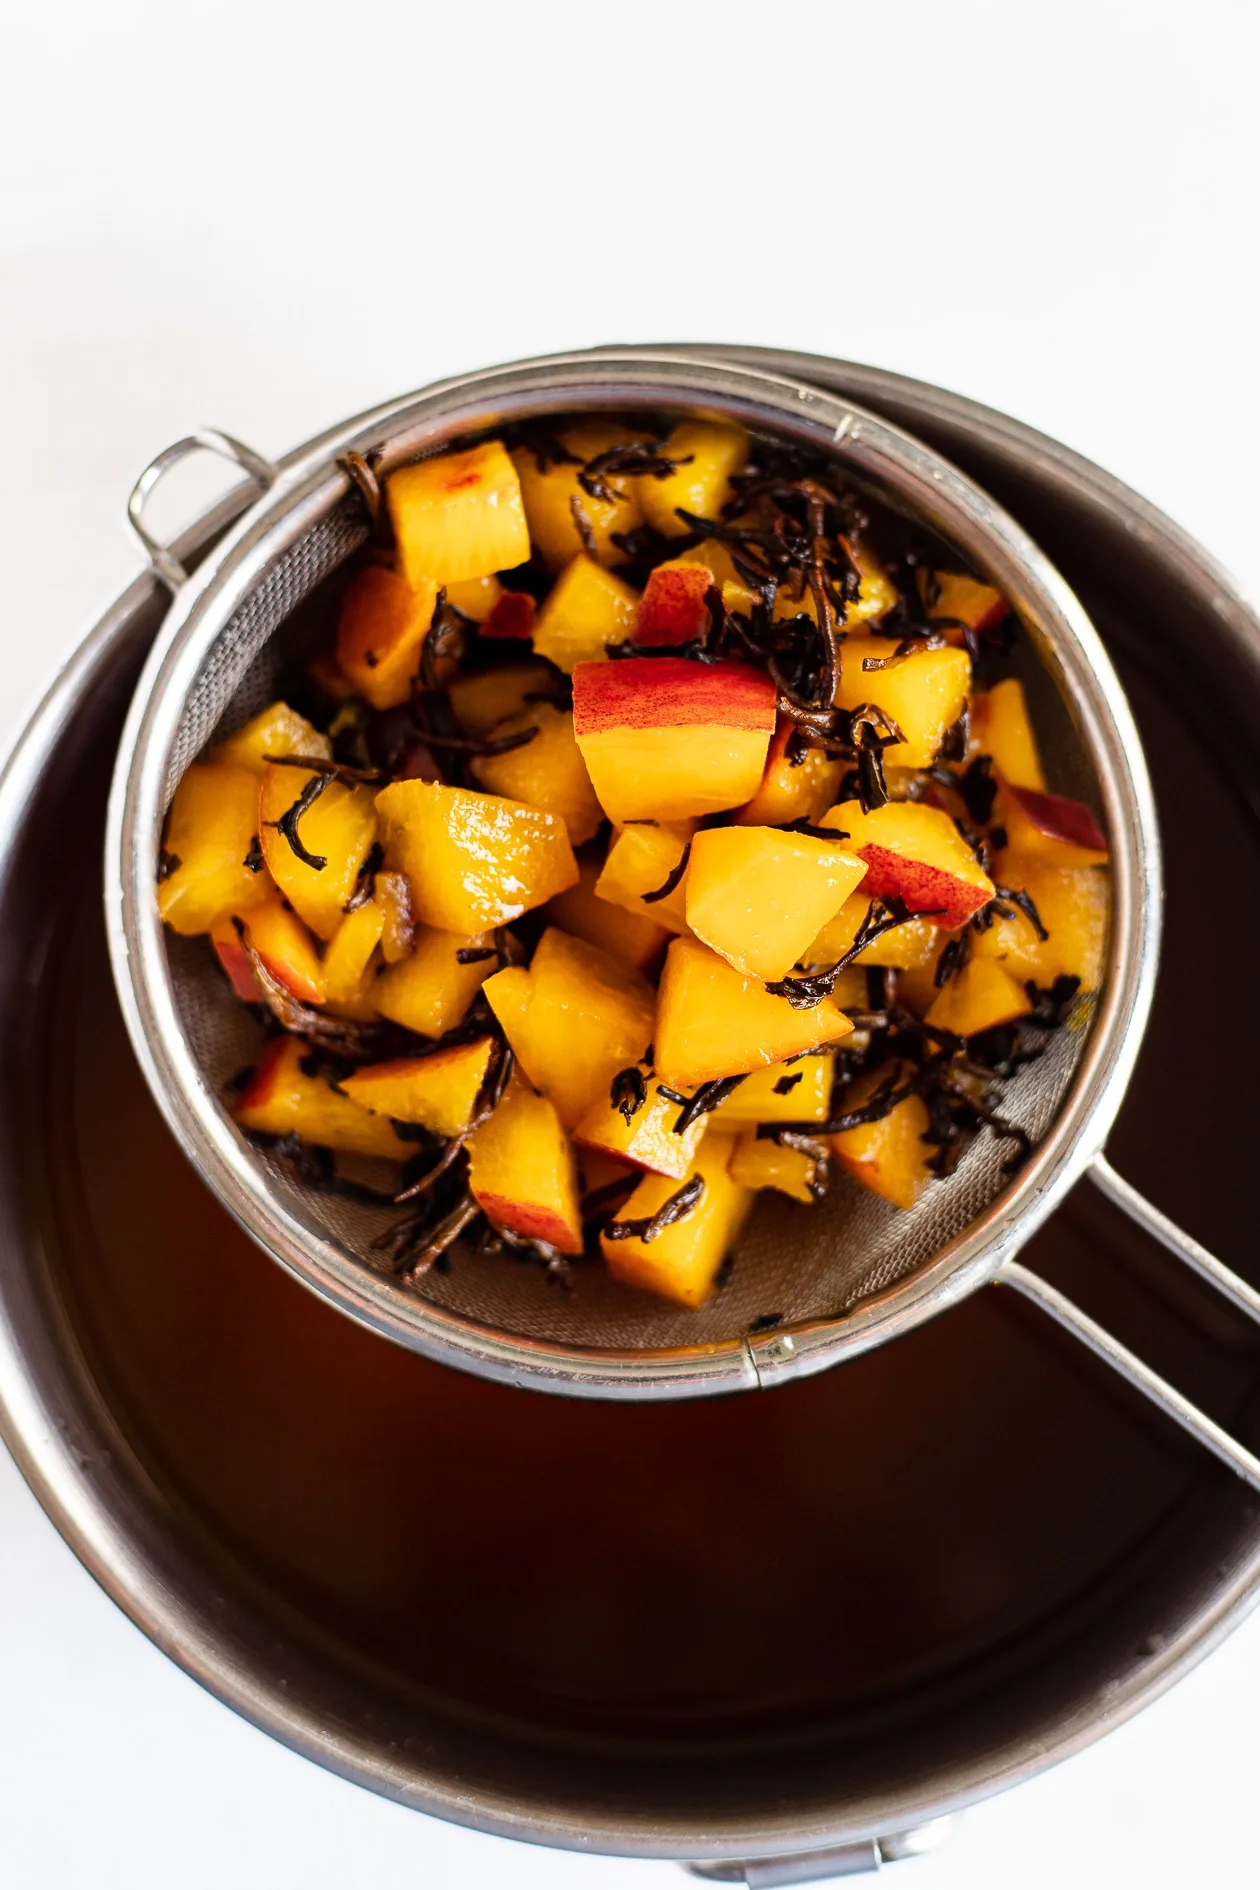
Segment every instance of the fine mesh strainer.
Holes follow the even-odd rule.
[[[208,1184],[260,1244],[314,1290],[374,1329],[422,1353],[505,1381],[586,1396],[664,1399],[766,1384],[822,1368],[907,1329],[981,1285],[1000,1280],[1032,1297],[1260,1488],[1260,1463],[1014,1257],[1018,1249],[1083,1174],[1255,1318],[1260,1297],[1161,1217],[1109,1168],[1100,1152],[1133,1067],[1149,1004],[1158,944],[1160,875],[1153,806],[1136,731],[1117,679],[1083,608],[1020,527],[956,469],[906,433],[818,388],[683,352],[624,349],[534,362],[448,381],[349,423],[277,467],[219,433],[191,435],[154,461],[131,496],[130,519],[175,600],[142,676],[121,745],[110,810],[105,879],[110,943],[124,1013],[140,1062],[167,1121]],[[1004,1175],[1002,1145],[982,1134],[949,1181],[932,1185],[909,1214],[838,1180],[826,1205],[808,1209],[764,1196],[739,1246],[731,1280],[700,1313],[683,1312],[617,1284],[601,1268],[584,1269],[574,1296],[551,1290],[532,1266],[456,1252],[449,1274],[427,1274],[418,1293],[371,1263],[372,1242],[391,1215],[303,1187],[288,1167],[242,1137],[222,1102],[224,1081],[258,1051],[258,1031],[197,942],[164,934],[153,891],[164,816],[181,773],[210,740],[238,725],[274,694],[277,679],[306,635],[300,605],[366,540],[369,520],[337,459],[352,450],[371,455],[383,471],[463,436],[529,416],[592,410],[702,411],[736,417],[756,434],[786,436],[832,455],[847,478],[934,527],[1007,595],[1025,628],[1026,681],[1053,787],[1092,802],[1110,836],[1113,898],[1106,972],[1089,1013],[1004,1089],[1003,1111],[1038,1139],[1018,1177]],[[238,462],[263,492],[191,577],[146,533],[143,501],[167,466],[200,447]]]

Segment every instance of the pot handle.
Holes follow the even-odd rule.
[[[884,1865],[925,1854],[937,1848],[949,1835],[954,1823],[952,1816],[943,1816],[913,1829],[825,1850],[747,1860],[687,1864],[683,1867],[693,1876],[711,1883],[742,1885],[747,1890],[778,1890],[782,1886],[809,1884],[875,1872]]]
[[[164,449],[144,469],[134,485],[127,502],[127,520],[154,572],[174,593],[187,581],[188,573],[170,549],[154,538],[143,522],[144,508],[151,494],[167,472],[197,451],[209,451],[237,465],[265,492],[278,477],[279,468],[243,443],[216,429],[200,429]]]
[[[1033,1302],[1218,1457],[1254,1489],[1260,1492],[1260,1460],[1136,1355],[1054,1287],[1016,1260],[1003,1267],[997,1283],[1009,1286]],[[1254,1322],[1260,1325],[1260,1294],[1180,1228],[1123,1179],[1100,1152],[1087,1171],[1092,1181],[1109,1200]]]

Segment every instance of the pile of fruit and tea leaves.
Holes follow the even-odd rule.
[[[1087,807],[1048,791],[1021,682],[1005,671],[1013,627],[1004,601],[937,541],[844,488],[835,468],[718,422],[585,419],[532,427],[400,468],[381,485],[362,460],[348,462],[378,526],[340,595],[336,639],[288,694],[190,766],[171,807],[157,889],[162,916],[177,933],[207,935],[239,1000],[265,1009],[275,1033],[232,1106],[242,1131],[277,1142],[313,1184],[365,1189],[338,1174],[337,1155],[375,1156],[398,1166],[377,1197],[399,1204],[378,1256],[414,1284],[463,1236],[466,1252],[511,1249],[566,1278],[577,1255],[599,1254],[616,1279],[694,1308],[706,1301],[755,1193],[768,1188],[803,1204],[854,1183],[905,1210],[948,1177],[981,1131],[1007,1139],[1012,1170],[1029,1144],[1001,1110],[1002,1079],[1042,1051],[1080,993],[1097,986],[1107,925],[1106,843]]]

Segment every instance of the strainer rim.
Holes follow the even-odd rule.
[[[106,908],[110,950],[126,1024],[149,1085],[182,1149],[251,1237],[309,1288],[370,1328],[425,1355],[504,1380],[580,1395],[655,1398],[720,1392],[816,1370],[912,1327],[994,1278],[1083,1172],[1103,1142],[1128,1082],[1149,1007],[1158,943],[1159,861],[1153,804],[1141,749],[1122,689],[1083,608],[1021,527],[973,482],[911,434],[835,393],[783,375],[673,349],[617,348],[534,359],[444,380],[360,415],[287,458],[275,486],[247,510],[177,596],[145,666],[127,722],[110,800],[106,849]],[[386,444],[386,467],[478,424],[493,400],[496,415],[586,405],[647,404],[652,395],[662,405],[718,406],[827,445],[824,424],[842,453],[903,494],[911,477],[930,482],[917,509],[931,514],[928,497],[953,507],[967,528],[945,527],[1028,615],[1054,622],[1097,772],[1112,844],[1113,898],[1108,964],[1091,1033],[1051,1125],[1021,1175],[927,1264],[837,1317],[809,1320],[773,1333],[689,1347],[604,1350],[505,1333],[397,1288],[310,1231],[270,1195],[244,1143],[197,1065],[176,1013],[162,927],[152,895],[167,765],[188,691],[226,620],[281,553],[330,512],[348,488],[336,455]]]

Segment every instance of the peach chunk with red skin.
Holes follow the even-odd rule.
[[[492,1115],[469,1139],[469,1188],[475,1200],[494,1226],[528,1239],[545,1241],[565,1255],[582,1252],[583,1237],[574,1151],[553,1104],[519,1079],[514,1080]]]
[[[480,626],[479,636],[493,640],[529,640],[534,632],[536,613],[535,600],[529,593],[503,589]]]
[[[702,564],[678,560],[656,567],[650,574],[638,607],[632,640],[645,648],[685,644],[699,638],[707,622],[707,595],[714,582],[712,573]]]
[[[300,1037],[286,1033],[268,1044],[250,1081],[238,1099],[233,1113],[239,1125],[250,1132],[278,1136],[296,1134],[306,1143],[342,1152],[405,1161],[414,1153],[414,1145],[399,1136],[390,1121],[374,1115],[331,1087],[322,1077],[309,1074],[303,1068],[311,1047]]]
[[[1015,786],[1007,782],[1001,788],[996,815],[1005,829],[1009,849],[1023,857],[1044,859],[1047,865],[1063,868],[1081,868],[1104,864],[1108,857],[1107,841],[1088,805],[1068,797]]]
[[[957,626],[963,625],[977,634],[996,627],[1010,613],[1007,601],[994,587],[963,573],[938,570],[919,574],[919,589],[932,621],[941,620],[942,631],[950,641],[960,641],[964,634]]]
[[[268,972],[294,996],[307,1004],[321,1004],[327,996],[323,969],[311,934],[273,886],[267,885],[263,898],[239,919],[235,914],[216,923],[210,934],[213,947],[238,996],[247,1002],[258,1002],[262,996],[244,940],[248,941]]]
[[[994,887],[946,812],[919,802],[889,802],[865,814],[857,800],[834,807],[819,823],[848,834],[848,849],[867,864],[861,892],[868,897],[900,897],[911,912],[930,914],[944,931],[958,929],[993,897]]]
[[[671,820],[733,808],[747,801],[760,785],[776,716],[776,687],[764,671],[733,660],[701,665],[670,656],[578,665],[573,674],[575,735],[604,811],[617,823],[653,818]]]

